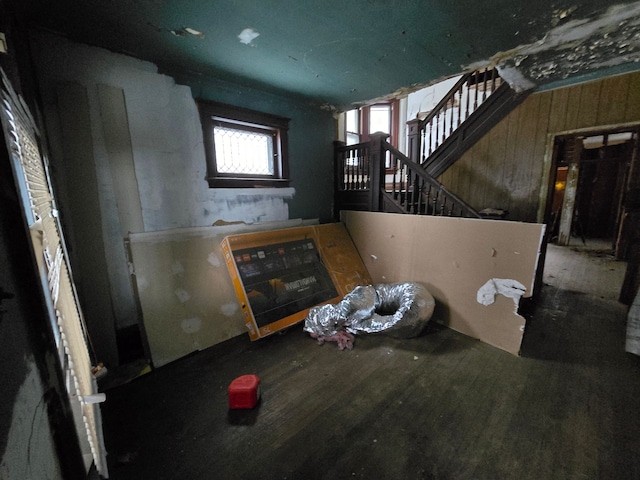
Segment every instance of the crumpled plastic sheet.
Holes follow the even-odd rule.
[[[340,350],[353,348],[355,335],[363,333],[382,333],[398,338],[411,338],[420,334],[432,316],[435,306],[435,299],[422,284],[414,282],[359,286],[346,295],[339,304],[329,304],[311,308],[302,328],[321,344],[327,341],[336,341]]]

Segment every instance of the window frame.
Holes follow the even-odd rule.
[[[202,99],[196,99],[201,120],[207,169],[206,179],[210,188],[243,188],[266,187],[288,187],[290,183],[288,161],[288,131],[290,119],[275,115]],[[217,168],[214,135],[214,127],[218,125],[250,132],[271,132],[273,136],[273,175],[266,175],[230,173],[219,172]]]
[[[370,141],[370,135],[375,132],[370,132],[370,111],[372,107],[381,106],[387,106],[390,110],[390,129],[388,141],[394,147],[398,148],[399,124],[399,99],[392,99],[385,101],[380,101],[373,104],[364,106],[357,109],[358,117],[358,124],[359,132],[352,132],[347,130],[347,123],[345,118],[344,138],[346,139],[348,134],[359,135],[359,142],[366,142]],[[346,116],[349,113],[345,112]]]

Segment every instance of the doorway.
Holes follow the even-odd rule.
[[[640,168],[638,160],[638,142],[640,127],[636,127],[574,133],[556,136],[554,140],[548,192],[544,218],[547,228],[536,277],[536,290],[549,281],[542,275],[555,275],[553,270],[559,268],[565,278],[581,277],[600,284],[605,283],[619,292],[619,301],[628,305],[635,295],[638,275],[633,275],[634,266],[640,265]],[[592,257],[599,257],[600,272],[616,272],[613,278],[574,269],[563,255],[575,252]],[[554,249],[556,254],[547,255],[548,251]]]
[[[638,134],[637,129],[629,129],[583,133],[555,137],[554,154],[550,190],[550,196],[546,220],[549,230],[548,240],[561,246],[578,245],[586,246],[588,241],[608,246],[617,257],[625,257],[616,251],[623,242],[620,236],[626,232],[621,228],[626,209],[625,201],[632,186],[629,181],[631,168],[636,154]]]

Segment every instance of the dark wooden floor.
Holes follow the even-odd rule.
[[[339,351],[334,343],[319,346],[298,328],[252,343],[244,335],[151,372],[127,384],[109,390],[102,408],[111,479],[352,479],[640,479],[640,358],[623,352],[626,307],[612,301],[547,285],[530,313],[520,358],[436,325],[423,336],[409,340],[397,340],[381,336],[358,336],[353,351]],[[257,373],[262,381],[262,400],[258,408],[248,411],[228,411],[226,388],[232,379],[246,373]]]

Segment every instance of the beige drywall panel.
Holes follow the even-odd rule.
[[[453,329],[514,354],[518,354],[526,320],[518,314],[514,300],[500,294],[496,295],[494,303],[486,306],[477,301],[478,290],[491,279],[515,280],[527,287],[525,297],[531,296],[544,225],[502,221],[362,212],[342,212],[342,218],[374,282],[380,283],[416,281],[424,283],[437,301],[434,319]]]
[[[195,351],[200,350],[247,332],[239,304],[224,259],[220,243],[226,236],[241,233],[289,228],[318,222],[304,222],[300,219],[287,221],[177,229],[159,232],[130,234],[130,246],[135,278],[143,317],[143,325],[153,365],[159,367]]]

